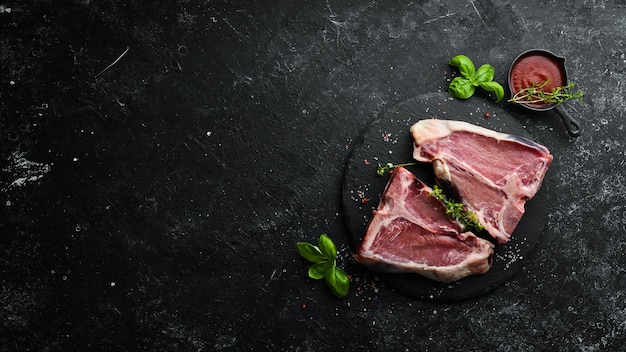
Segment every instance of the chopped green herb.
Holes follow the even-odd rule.
[[[337,253],[336,246],[326,234],[322,234],[319,239],[317,246],[307,242],[297,242],[296,246],[302,257],[313,263],[309,268],[308,274],[310,278],[317,280],[324,279],[333,294],[340,298],[347,296],[349,289],[349,278],[345,271],[336,266],[336,259]]]

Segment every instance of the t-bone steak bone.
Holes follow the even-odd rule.
[[[434,197],[429,196],[432,189],[416,178],[414,174],[402,167],[397,167],[393,171],[382,195],[377,208],[373,214],[355,257],[357,261],[376,271],[389,272],[409,272],[416,273],[437,281],[452,282],[473,274],[483,274],[488,271],[492,263],[494,246],[490,241],[477,237],[471,232],[461,232],[461,225],[446,215],[444,205]]]
[[[525,211],[525,203],[537,193],[553,157],[547,148],[528,139],[498,132],[461,121],[434,119],[426,119],[413,124],[410,129],[414,143],[413,158],[419,161],[431,162],[439,184],[466,205],[468,209],[476,213],[478,220],[499,244],[507,243]]]

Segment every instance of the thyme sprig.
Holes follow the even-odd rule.
[[[415,162],[411,162],[399,164],[394,164],[390,162],[389,162],[383,165],[379,164],[378,165],[377,170],[377,174],[382,177],[385,173],[390,172],[395,168],[398,167],[402,167],[414,165],[418,164]]]
[[[480,232],[485,229],[484,225],[480,224],[475,213],[467,209],[464,204],[455,201],[444,194],[442,189],[435,184],[432,191],[429,195],[439,200],[445,205],[446,213],[460,222],[465,225],[468,230],[476,232]]]
[[[585,93],[581,90],[574,91],[575,83],[571,82],[568,85],[556,87],[549,91],[543,90],[550,81],[549,79],[541,83],[534,82],[531,86],[522,89],[517,92],[507,101],[512,102],[526,104],[552,104],[550,103],[560,104],[567,100],[576,100],[581,101]]]

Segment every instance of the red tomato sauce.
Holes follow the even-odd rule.
[[[513,66],[511,70],[510,77],[511,84],[514,94],[520,90],[534,85],[540,85],[549,80],[549,83],[543,87],[543,91],[551,91],[553,88],[566,85],[566,76],[562,63],[550,57],[539,54],[530,54],[519,59]],[[527,104],[536,107],[545,107],[547,104]]]

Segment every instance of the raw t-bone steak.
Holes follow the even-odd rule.
[[[414,143],[413,158],[419,161],[432,163],[439,184],[452,195],[458,197],[470,210],[475,212],[479,221],[499,244],[507,243],[525,211],[525,203],[537,193],[553,157],[547,148],[525,138],[497,132],[465,122],[439,119],[425,119],[414,124],[410,129]]]
[[[488,271],[492,263],[494,245],[489,241],[476,237],[472,232],[461,232],[461,225],[445,214],[445,206],[436,198],[429,196],[432,189],[419,180],[409,171],[402,167],[397,167],[392,174],[369,223],[365,234],[356,253],[356,260],[374,270],[386,272],[413,272],[437,281],[452,282],[472,274],[483,274]]]

